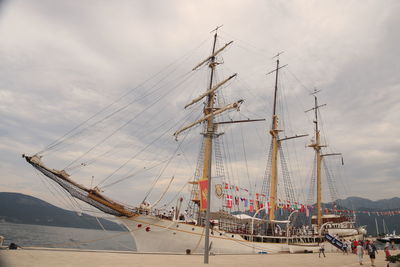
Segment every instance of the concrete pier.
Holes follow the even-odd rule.
[[[160,254],[142,254],[130,252],[104,251],[87,251],[68,249],[28,248],[13,250],[4,249],[0,251],[0,267],[52,267],[83,266],[87,267],[116,266],[120,267],[129,266],[141,266],[145,267],[154,266],[163,266],[188,267],[207,266],[203,264],[203,255],[182,255]],[[299,267],[318,266],[322,267],[355,266],[359,265],[357,256],[353,254],[345,255],[341,253],[326,253],[326,258],[319,258],[317,253],[312,254],[281,254],[259,255],[222,255],[210,256],[208,266],[237,266],[243,267],[266,266],[283,267],[292,266]],[[387,265],[383,251],[379,251],[377,256],[375,265],[384,267]],[[370,260],[367,254],[364,257],[364,265],[370,266]],[[392,255],[400,252],[400,251],[392,251]]]

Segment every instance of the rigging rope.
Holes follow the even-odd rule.
[[[284,185],[285,193],[287,201],[288,199],[291,203],[296,202],[297,202],[296,194],[291,182],[290,173],[287,164],[282,145],[279,145],[279,151],[281,163],[282,173]]]
[[[163,161],[162,161],[157,164],[154,165],[150,167],[145,167],[142,169],[133,174],[126,176],[117,180],[116,181],[102,186],[102,190],[103,189],[107,187],[110,187],[123,181],[134,177],[140,173],[144,171],[148,171],[161,165],[168,161],[168,159]]]
[[[66,133],[51,143],[42,150],[35,154],[41,154],[44,152],[52,149],[64,141],[69,138],[71,138],[67,136],[82,126],[103,112],[110,108],[116,103],[123,99],[130,94],[134,92],[141,87],[156,77],[175,64],[179,66],[178,62],[184,59],[183,62],[189,59],[189,55],[204,45],[208,38],[203,40],[200,44],[183,55],[154,74],[138,85],[134,88],[128,91],[108,105],[91,116],[87,119],[81,123],[74,127]],[[169,76],[170,72],[166,76],[159,81],[160,83],[164,79]],[[176,67],[173,71],[174,71],[178,68]]]
[[[98,146],[103,143],[119,131],[125,127],[137,118],[146,111],[156,104],[163,98],[168,95],[180,85],[194,74],[190,74],[183,82],[180,83],[171,90],[167,90],[166,92],[150,105],[137,114],[132,118],[123,124],[115,130],[110,134],[90,148],[90,149],[73,161],[67,165],[64,169],[68,168],[70,166],[92,151],[93,150]]]
[[[244,141],[243,131],[242,127],[240,127],[240,131],[242,140],[242,144],[243,154],[244,156],[246,169],[247,179],[249,183],[250,186],[251,184],[249,172],[248,164],[247,159],[245,146]]]
[[[41,175],[45,176],[35,168],[34,167],[34,171],[37,176],[40,180],[45,186],[55,199],[57,199],[61,203],[67,207],[68,207],[73,210],[75,209],[75,208],[72,202],[69,202],[62,198],[61,195],[62,195],[66,192],[63,190],[62,189],[61,194],[55,194],[54,191],[59,191],[59,188],[55,186],[54,185],[52,182],[47,179],[43,179]],[[52,187],[52,189],[49,188]]]
[[[192,180],[193,182],[199,180],[201,173],[201,167],[204,161],[204,138],[202,138],[202,142],[201,143],[197,160],[196,168]],[[189,201],[189,202],[187,207],[189,216],[192,217],[198,212],[198,205],[194,202],[196,201]],[[200,198],[198,186],[194,184],[193,184],[190,195],[190,200],[194,200]],[[203,124],[203,132],[204,132],[206,128],[205,124]]]
[[[179,121],[178,122],[172,125],[160,135],[158,137],[148,144],[134,155],[130,158],[122,165],[119,167],[113,172],[101,181],[98,185],[99,186],[114,175],[116,173],[139,155],[146,150],[156,142],[162,137],[166,134],[171,131],[171,129],[175,128]],[[166,121],[161,125],[156,128],[153,132],[157,130],[163,126],[169,124],[169,121]],[[187,120],[195,110],[191,110],[193,111],[187,115],[185,120]],[[123,180],[127,179],[128,175],[127,177],[122,178]],[[134,168],[132,171],[137,168]],[[129,170],[128,173],[130,172]]]
[[[262,187],[261,194],[263,194],[267,197],[265,198],[268,199],[270,195],[271,174],[272,160],[272,146],[273,144],[271,139],[270,146],[267,161],[266,168],[264,174]]]
[[[331,197],[331,201],[334,202],[339,199],[339,197],[337,189],[333,175],[332,176],[331,172],[328,167],[325,159],[322,160],[322,161],[326,176],[327,182],[328,182],[328,186],[330,193]]]
[[[316,155],[314,155],[313,165],[310,182],[309,187],[309,192],[307,202],[306,204],[311,205],[315,204],[314,203],[315,197],[314,191],[315,193],[316,181]]]
[[[184,143],[184,141],[188,135],[190,131],[191,130],[187,131],[186,132],[186,133],[182,140],[179,144],[176,149],[167,162],[167,163],[153,183],[149,190],[145,196],[142,202],[145,202],[148,197],[154,188],[160,178],[166,169],[169,165],[172,160],[175,156],[178,151],[183,143]]]
[[[95,122],[90,125],[87,126],[78,132],[75,133],[71,135],[62,142],[64,142],[68,139],[78,136],[84,133],[84,131],[97,125],[105,121],[115,115],[126,109],[128,107],[135,103],[140,101],[162,89],[163,89],[163,87],[159,87],[157,88],[156,86],[167,77],[171,74],[170,73],[166,73],[168,74],[151,87],[148,89],[152,89],[155,88],[154,90],[150,91],[143,95],[138,98],[136,98],[130,102],[121,107],[104,117]],[[181,78],[182,78],[191,73],[190,71],[180,76],[177,80]],[[68,144],[64,144],[65,147]],[[62,149],[62,146],[58,149]],[[57,149],[53,150],[57,151]],[[141,114],[140,112],[139,115]]]
[[[223,138],[223,135],[217,135],[214,139],[213,137],[214,149],[215,164],[216,174],[217,177],[221,177],[221,183],[225,182],[226,180],[224,165],[224,160],[221,153],[220,140],[221,139]],[[223,209],[224,207],[225,206],[221,207]]]
[[[159,199],[152,204],[152,206],[153,208],[157,206],[157,205],[163,198],[168,191],[174,179],[174,176],[172,176],[166,188],[162,194],[161,195]]]

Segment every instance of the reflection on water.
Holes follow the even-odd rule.
[[[0,223],[0,235],[5,237],[4,245],[8,245],[12,242],[22,246],[20,247],[28,246],[68,248],[90,249],[97,250],[118,250],[129,251],[136,250],[133,238],[131,237],[129,232],[109,231],[74,228],[72,228],[22,224]]]

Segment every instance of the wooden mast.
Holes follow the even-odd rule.
[[[311,147],[315,150],[316,158],[316,173],[317,177],[316,181],[317,185],[317,225],[318,229],[321,227],[322,223],[322,193],[321,170],[321,163],[322,159],[321,150],[322,147],[326,147],[325,145],[321,145],[320,140],[320,133],[318,125],[318,108],[322,106],[325,106],[325,104],[318,106],[318,102],[316,94],[319,91],[315,90],[313,94],[314,96],[314,108],[313,108],[307,111],[309,111],[314,110],[315,116],[314,122],[315,126],[315,140],[308,146]]]
[[[272,137],[272,150],[271,169],[271,173],[270,196],[269,202],[270,206],[269,219],[271,221],[275,219],[275,211],[277,196],[277,157],[279,146],[279,132],[282,130],[278,130],[278,116],[276,113],[277,96],[278,86],[278,73],[279,69],[285,67],[286,65],[279,67],[279,55],[284,52],[280,52],[274,57],[277,57],[276,64],[276,69],[266,74],[267,75],[276,71],[275,76],[274,101],[273,106],[272,124],[271,128],[270,133]]]
[[[219,108],[214,107],[215,104],[216,90],[228,81],[237,76],[236,74],[232,75],[223,81],[213,87],[215,67],[219,64],[216,60],[216,56],[234,41],[229,42],[216,51],[217,31],[221,26],[218,26],[215,30],[212,53],[208,58],[197,65],[193,70],[196,70],[208,62],[208,65],[210,69],[210,79],[208,88],[205,93],[194,99],[184,107],[186,108],[191,105],[198,102],[205,97],[207,97],[206,103],[204,109],[203,108],[204,117],[182,128],[173,134],[177,138],[179,134],[193,127],[194,126],[204,122],[206,123],[206,128],[203,134],[204,143],[203,165],[202,176],[196,183],[198,184],[200,193],[200,211],[206,211],[205,216],[205,234],[204,257],[204,263],[208,265],[210,244],[209,239],[210,218],[211,184],[212,147],[213,140],[214,139],[217,125],[214,121],[214,117],[226,111],[233,109],[239,110],[240,105],[243,103],[243,100],[239,100],[235,102]],[[206,199],[206,209],[204,201],[204,196]]]
[[[271,172],[271,176],[270,199],[270,205],[269,220],[271,221],[275,219],[275,210],[277,194],[277,164],[278,142],[278,136],[279,132],[278,127],[278,117],[276,113],[276,104],[278,85],[277,86],[278,80],[279,60],[279,56],[276,62],[276,68],[274,97],[273,110],[272,121],[272,125],[270,133],[272,137],[272,153]]]
[[[314,97],[314,107],[306,111],[306,112],[314,110],[315,138],[309,146],[315,150],[316,158],[316,173],[317,177],[316,181],[317,185],[317,225],[318,229],[323,225],[322,216],[322,188],[321,167],[322,159],[328,156],[332,156],[343,155],[340,153],[336,153],[322,154],[320,149],[327,146],[321,144],[320,135],[320,131],[318,125],[318,109],[321,107],[326,106],[326,104],[318,105],[318,100],[316,95],[319,91],[315,89],[312,94]],[[342,161],[343,163],[343,158]]]
[[[277,163],[278,157],[278,151],[280,147],[281,142],[290,139],[304,137],[308,135],[306,134],[300,135],[296,135],[291,137],[287,137],[280,139],[279,134],[282,130],[278,130],[278,116],[276,110],[277,101],[278,83],[278,73],[279,69],[286,67],[288,65],[279,66],[280,61],[278,56],[284,52],[280,52],[274,57],[277,57],[276,64],[276,69],[266,74],[268,74],[275,72],[275,77],[274,98],[272,120],[272,124],[271,128],[270,133],[272,137],[271,167],[271,176],[269,205],[270,209],[269,216],[269,221],[272,222],[275,218],[275,212],[277,200],[278,171]]]
[[[317,108],[318,106],[317,99],[317,98],[314,94],[315,102],[315,145],[314,147],[316,155],[317,171],[317,222],[318,228],[320,228],[322,224],[322,201],[321,197],[322,193],[321,174],[321,151],[320,136],[320,132],[318,126],[318,112]]]

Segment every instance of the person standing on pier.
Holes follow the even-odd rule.
[[[343,255],[348,254],[348,245],[346,240],[341,240],[341,241],[343,245]]]
[[[375,263],[375,257],[376,259],[375,253],[378,254],[377,248],[375,246],[372,241],[368,243],[367,249],[371,262],[371,266],[375,266],[374,261]]]
[[[364,250],[361,242],[357,242],[356,253],[358,257],[359,264],[362,265],[363,265],[362,260],[363,262],[363,252]]]
[[[385,254],[386,258],[390,257],[391,256],[390,253],[390,243],[388,242],[386,242],[384,249]]]
[[[325,251],[324,242],[322,242],[320,243],[319,254],[319,258],[321,256],[321,252],[325,258],[326,257],[324,251]]]

